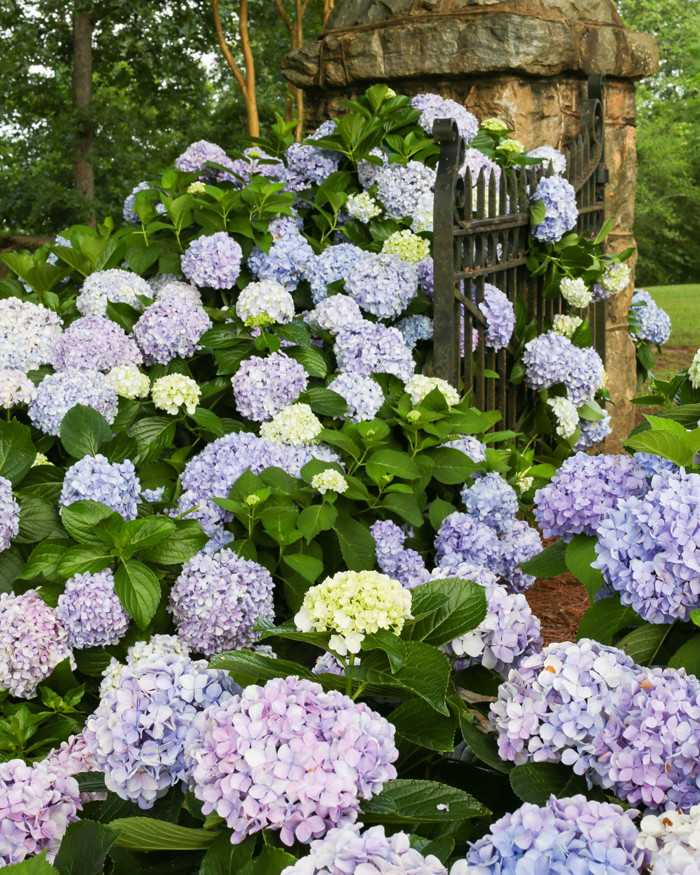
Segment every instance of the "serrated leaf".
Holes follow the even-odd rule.
[[[143,465],[153,461],[162,454],[166,447],[172,444],[175,434],[175,421],[163,417],[149,417],[135,422],[129,430],[129,436],[135,440],[138,450],[138,463]]]
[[[76,822],[69,824],[61,842],[55,861],[56,868],[60,871],[61,875],[102,875],[105,860],[108,850],[115,842],[119,834],[119,830],[86,819],[82,819]]]
[[[306,347],[291,347],[286,350],[286,354],[300,363],[312,377],[326,378],[328,367],[325,358],[317,348],[312,346]]]
[[[332,528],[337,519],[338,511],[334,506],[325,502],[321,504],[313,504],[305,508],[301,511],[296,519],[296,527],[305,536],[307,544],[321,532]]]
[[[111,566],[115,559],[108,544],[98,543],[96,544],[82,544],[69,548],[59,560],[56,570],[61,577],[66,579],[76,574],[88,572],[97,573]]]
[[[462,712],[459,716],[460,728],[464,741],[477,758],[499,772],[507,773],[512,770],[513,764],[502,759],[499,754],[496,739],[492,734],[482,731],[466,713]]]
[[[112,430],[103,416],[95,409],[79,404],[73,407],[66,413],[61,422],[60,431],[61,442],[68,453],[75,458],[81,459],[85,456],[95,456],[99,451],[101,445],[112,438]]]
[[[30,428],[13,420],[9,422],[0,421],[0,475],[11,482],[15,486],[20,482],[30,469],[36,457],[36,450],[32,442]]]
[[[388,449],[380,449],[371,454],[366,464],[367,473],[373,478],[372,470],[377,471],[380,475],[385,474],[407,480],[416,480],[422,475],[418,466],[407,453]]]
[[[453,716],[437,715],[433,709],[420,700],[414,699],[403,703],[388,715],[387,719],[393,725],[400,736],[414,744],[435,751],[444,752],[453,750],[457,722]]]
[[[550,579],[559,576],[567,571],[566,558],[566,552],[567,544],[560,539],[538,554],[525,562],[520,563],[519,566],[524,572],[539,578]]]
[[[314,675],[303,666],[298,663],[270,657],[262,653],[246,650],[239,650],[217,655],[210,660],[209,667],[227,671],[235,681],[243,687],[251,684],[264,683],[270,679],[292,675],[313,679]]]
[[[388,511],[392,512],[413,526],[418,528],[424,523],[424,518],[417,501],[413,494],[397,493],[386,493],[382,499],[381,504],[382,509]]]
[[[445,518],[458,510],[453,504],[440,498],[436,498],[430,503],[429,512],[429,518],[434,530],[438,531]]]
[[[324,568],[323,562],[319,559],[308,554],[299,553],[293,554],[285,553],[283,557],[283,562],[310,583],[314,583],[323,572]]]
[[[109,824],[110,829],[119,830],[119,836],[115,843],[119,847],[141,851],[166,850],[196,850],[209,848],[217,839],[219,834],[214,831],[208,831],[181,826],[168,822],[146,817],[130,817],[113,820]]]
[[[650,665],[671,629],[670,624],[652,624],[646,623],[626,635],[616,643],[616,647],[625,652],[636,663],[643,665]]]
[[[401,634],[404,640],[420,641],[440,647],[476,628],[485,618],[487,610],[487,602],[484,588],[476,583],[458,578],[431,580],[412,590],[412,614],[416,619],[407,621]],[[444,601],[432,611],[431,607],[436,597],[443,597]]]
[[[582,534],[578,534],[566,545],[565,556],[566,567],[584,586],[588,593],[591,605],[597,592],[604,583],[604,578],[601,571],[592,567],[592,562],[598,557],[594,547],[597,541],[595,537]]]
[[[375,543],[367,525],[344,514],[339,514],[333,528],[338,540],[343,558],[348,569],[356,571],[371,569],[375,562]]]
[[[459,450],[449,447],[439,447],[429,451],[427,455],[433,461],[432,475],[438,482],[448,485],[459,485],[464,483],[479,467]]]
[[[40,854],[24,859],[21,863],[10,864],[4,867],[6,872],[10,873],[10,875],[52,875],[56,875],[60,872],[46,860],[47,852],[45,848]]]
[[[20,508],[19,529],[17,536],[12,540],[19,544],[35,543],[45,538],[60,535],[62,530],[57,511],[54,505],[38,495],[21,492],[14,493]]]
[[[329,389],[318,387],[312,387],[303,393],[299,400],[309,405],[314,413],[327,416],[338,417],[348,412],[348,405],[346,400],[339,394]]]
[[[390,664],[391,670],[394,672],[402,668],[406,661],[407,655],[407,650],[404,642],[395,634],[387,630],[381,629],[374,633],[367,633],[363,639],[361,647],[363,651],[381,650],[386,654]]]
[[[229,834],[225,832],[219,834],[217,839],[206,851],[199,870],[199,875],[239,875],[243,866],[249,862],[255,847],[255,840],[252,836],[240,844],[232,845]]]
[[[696,634],[688,641],[675,651],[667,663],[670,668],[685,668],[688,673],[700,676],[700,634]]]
[[[574,773],[570,767],[560,763],[527,763],[514,767],[510,773],[510,780],[511,786],[516,795],[524,802],[528,802],[540,806],[544,805],[553,793],[558,798],[564,798],[580,794],[586,795],[588,790],[585,778]]]
[[[398,779],[387,784],[380,794],[363,803],[361,817],[364,823],[379,822],[386,824],[409,824],[448,823],[488,815],[488,810],[469,794],[455,787],[431,781]]]
[[[81,500],[61,508],[61,520],[64,527],[73,539],[79,543],[94,544],[104,544],[110,541],[109,537],[105,535],[102,529],[98,529],[98,524],[116,513],[108,507],[98,502],[87,500]]]
[[[160,583],[154,573],[140,561],[126,560],[119,565],[115,574],[115,589],[122,605],[126,611],[134,620],[141,629],[145,629],[153,617],[160,603],[161,593]]]
[[[602,599],[594,603],[585,614],[579,625],[577,633],[577,640],[584,638],[590,638],[604,644],[609,645],[613,644],[615,635],[619,630],[639,621],[639,617],[631,607],[622,605],[619,596]]]

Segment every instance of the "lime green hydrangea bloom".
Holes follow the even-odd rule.
[[[161,409],[172,415],[176,415],[183,405],[189,415],[194,413],[201,395],[201,391],[194,379],[180,374],[173,374],[159,378],[154,382],[151,393],[152,399],[156,408]]]
[[[311,486],[322,494],[324,494],[328,491],[339,493],[345,492],[348,487],[348,483],[342,474],[335,469],[329,468],[313,476],[311,482]]]
[[[304,446],[318,443],[323,426],[319,419],[315,416],[308,404],[299,403],[288,405],[269,421],[262,424],[260,434],[263,439],[276,443],[297,446]]]
[[[144,374],[134,365],[118,365],[113,368],[107,373],[106,378],[107,383],[114,389],[118,396],[133,400],[137,398],[145,397],[149,394],[150,382],[148,376]]]
[[[385,241],[382,248],[382,253],[392,254],[395,255],[403,260],[414,264],[427,258],[430,256],[430,242],[407,229],[393,232]]]
[[[553,328],[554,332],[570,339],[583,321],[579,316],[570,316],[562,314],[556,314],[553,320]]]
[[[443,379],[424,376],[425,375],[414,375],[405,385],[406,390],[411,397],[411,401],[414,406],[420,403],[433,389],[437,388],[451,407],[459,403],[459,395],[456,389]]]

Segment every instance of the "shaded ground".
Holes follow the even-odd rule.
[[[542,634],[545,645],[555,642],[576,641],[576,630],[583,615],[589,607],[589,601],[587,591],[571,574],[567,573],[556,578],[546,580],[538,579],[533,587],[526,591],[525,595],[532,611],[540,619],[542,626]]]

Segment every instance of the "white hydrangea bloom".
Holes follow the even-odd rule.
[[[700,349],[698,349],[688,370],[690,381],[693,388],[700,388]]]
[[[172,374],[157,379],[152,386],[151,395],[154,405],[172,415],[176,415],[183,405],[189,415],[194,414],[201,394],[201,390],[194,379],[180,374]]]
[[[277,324],[286,324],[292,321],[294,317],[294,301],[291,294],[285,290],[284,286],[275,280],[263,280],[251,283],[242,290],[236,304],[236,313],[247,327]]]
[[[549,399],[547,403],[552,409],[557,421],[556,433],[565,440],[571,437],[575,432],[579,422],[578,412],[572,402],[565,398],[558,397]]]
[[[579,308],[587,307],[592,302],[592,291],[586,285],[582,278],[573,279],[566,277],[561,281],[560,290],[565,300],[572,306]]]
[[[434,202],[434,195],[432,191],[428,191],[423,193],[418,200],[411,222],[411,227],[416,233],[429,232],[433,232]]]
[[[456,389],[443,379],[424,376],[419,374],[411,378],[405,385],[406,392],[410,395],[411,401],[414,406],[420,403],[433,389],[437,388],[451,407],[459,403],[459,395]]]
[[[583,322],[582,318],[578,316],[569,316],[562,314],[556,314],[553,320],[553,330],[554,332],[570,339],[578,328]]]
[[[689,875],[700,871],[700,804],[691,807],[687,813],[675,810],[666,811],[658,815],[648,815],[643,817],[639,826],[640,831],[637,841],[637,847],[649,851],[651,855],[650,869],[656,875]]]
[[[625,288],[629,284],[631,274],[629,266],[625,264],[609,265],[599,281],[600,286],[611,295],[617,294]]]
[[[382,211],[376,200],[370,196],[367,192],[363,192],[355,195],[350,195],[346,201],[345,208],[350,217],[366,224],[373,218],[381,214]]]
[[[332,491],[338,493],[342,493],[347,490],[348,484],[344,476],[333,468],[329,468],[313,476],[311,483],[312,488],[318,490],[320,494],[324,494],[328,491]]]
[[[189,657],[189,650],[179,637],[174,635],[156,634],[147,641],[138,641],[127,650],[126,665],[133,666],[144,660],[174,654]],[[121,671],[125,666],[113,657],[109,664],[102,672],[103,679],[100,686],[100,698],[118,688]]]
[[[150,381],[147,375],[143,374],[135,365],[118,365],[113,368],[107,373],[106,378],[108,385],[112,387],[118,396],[133,400],[137,398],[146,397],[150,389]]]
[[[298,403],[289,405],[284,408],[269,421],[262,424],[259,435],[264,439],[280,444],[299,446],[314,444],[318,443],[323,426],[307,404]]]

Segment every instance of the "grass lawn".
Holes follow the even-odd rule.
[[[656,303],[669,314],[672,324],[672,333],[669,341],[663,348],[663,353],[657,356],[657,362],[653,372],[656,377],[662,379],[669,379],[678,372],[688,367],[700,345],[700,285],[677,285],[673,286],[645,287]]]

